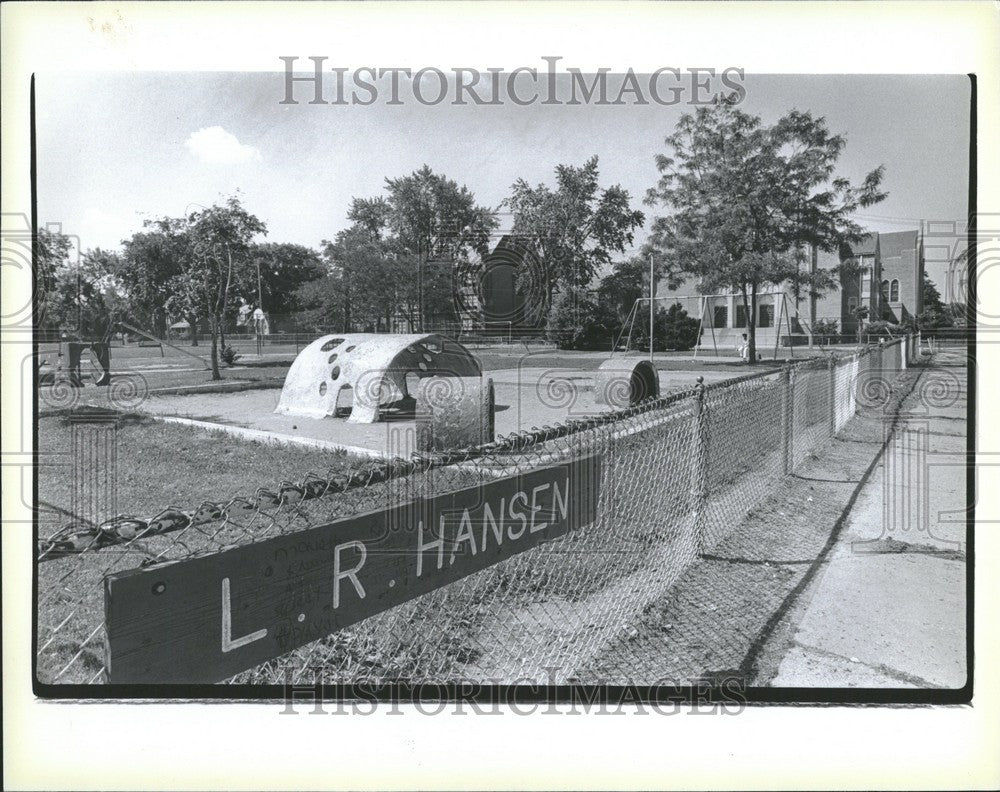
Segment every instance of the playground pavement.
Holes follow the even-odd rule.
[[[280,395],[280,389],[255,389],[238,392],[150,395],[138,409],[158,417],[228,432],[250,439],[305,445],[333,450],[343,450],[361,455],[406,456],[414,449],[405,447],[414,421],[396,421],[367,424],[351,423],[342,418],[313,418],[274,414]],[[494,381],[496,396],[495,428],[498,436],[528,430],[614,409],[594,402],[593,372],[567,368],[524,367],[486,372]],[[736,372],[725,370],[697,372],[660,370],[661,393],[691,387],[700,375],[707,384],[732,378]]]

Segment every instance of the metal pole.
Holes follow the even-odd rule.
[[[779,312],[778,321],[776,325],[776,336],[774,352],[774,360],[777,360],[777,356],[780,339],[781,321],[784,317],[784,294],[782,291],[782,300]],[[789,332],[789,344],[791,350],[791,336]]]
[[[709,440],[707,408],[705,404],[705,394],[704,377],[697,377],[692,407],[693,457],[693,464],[691,472],[691,509],[693,517],[693,537],[698,554],[708,550],[707,533],[708,467]]]
[[[829,421],[830,435],[834,436],[836,432],[836,360],[831,352],[828,362],[829,376],[829,403],[830,401]]]
[[[650,362],[654,362],[654,308],[655,286],[654,263],[653,257],[651,253],[650,258],[650,298],[649,321],[649,350]]]
[[[794,396],[794,374],[790,363],[786,363],[782,371],[781,380],[783,384],[781,395],[781,423],[783,470],[785,475],[789,475],[792,471],[792,448],[791,444],[793,424]]]

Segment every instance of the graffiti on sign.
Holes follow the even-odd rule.
[[[592,456],[383,510],[343,519],[327,525],[204,556],[111,575],[105,579],[107,669],[112,683],[198,683],[219,681],[421,595],[465,577],[589,523],[595,518],[600,480],[600,458]]]

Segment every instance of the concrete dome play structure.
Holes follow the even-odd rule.
[[[326,335],[311,343],[294,360],[286,377],[276,413],[318,418],[345,414],[350,408],[349,422],[374,423],[389,412],[413,410],[419,380],[426,377],[481,377],[481,366],[463,345],[440,334],[371,334],[353,333]]]

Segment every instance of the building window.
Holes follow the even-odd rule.
[[[762,305],[759,306],[759,319],[758,326],[761,328],[767,328],[773,326],[774,316],[774,305]]]
[[[897,279],[893,279],[891,283],[889,300],[892,302],[899,302],[899,282]]]
[[[882,301],[889,301],[890,297],[890,281],[887,279],[881,282],[881,287],[880,294]]]
[[[848,311],[849,315],[853,318],[857,309],[858,305],[858,298],[856,297],[852,296],[848,298]]]
[[[714,306],[713,311],[713,328],[726,328],[728,325],[728,310],[727,306]]]
[[[736,308],[735,323],[735,327],[739,328],[743,328],[747,327],[747,313],[746,308],[742,305],[737,305]]]

